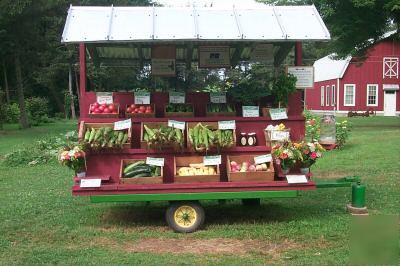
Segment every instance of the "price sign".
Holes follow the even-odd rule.
[[[259,106],[244,106],[242,107],[243,109],[243,117],[259,117]]]
[[[150,104],[150,93],[148,92],[135,92],[134,95],[134,103],[137,104]]]
[[[255,164],[260,164],[270,162],[272,161],[272,157],[271,154],[264,154],[266,155],[262,155],[254,157],[254,160]]]
[[[131,128],[131,119],[127,119],[127,120],[118,121],[114,123],[114,130],[122,130]]]
[[[313,88],[314,84],[314,67],[312,66],[289,66],[291,67],[287,67],[287,73],[290,74],[294,75],[297,79],[296,84],[296,88]]]
[[[169,95],[169,103],[185,103],[185,93],[177,92],[170,92]]]
[[[269,112],[272,120],[279,120],[288,119],[287,113],[285,108],[271,108],[273,109],[269,109]]]
[[[218,129],[225,130],[230,130],[228,129],[232,130],[237,128],[236,127],[235,120],[232,120],[228,121],[218,121]]]
[[[296,184],[303,183],[307,183],[308,181],[305,175],[286,175],[286,178],[289,184]]]
[[[290,136],[288,131],[282,131],[276,130],[272,130],[271,133],[271,140],[281,141],[288,140]]]
[[[184,130],[185,128],[185,122],[173,120],[168,120],[168,126],[170,127],[179,129]]]
[[[101,179],[81,179],[80,183],[80,187],[83,188],[96,188],[101,186]]]
[[[96,95],[96,101],[100,104],[111,104],[113,103],[113,99],[112,92],[97,92]]]
[[[146,160],[146,164],[151,165],[163,167],[164,165],[164,160],[165,162],[164,158],[159,158],[147,157]]]
[[[221,163],[221,155],[215,155],[213,156],[204,156],[203,159],[203,163],[205,166],[210,165],[220,165]]]
[[[226,93],[223,92],[219,93],[212,93],[214,92],[210,93],[210,102],[213,103],[225,103],[227,102],[226,97]]]

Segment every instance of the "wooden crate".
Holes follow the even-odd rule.
[[[146,177],[128,178],[124,178],[123,175],[123,170],[126,165],[137,161],[144,160],[144,161],[147,159],[121,159],[120,174],[119,176],[120,178],[120,183],[125,184],[162,184],[163,182],[163,167],[161,167],[161,172],[160,176],[152,177]]]
[[[109,127],[114,128],[114,123],[87,123],[83,121],[81,121],[79,127],[78,138],[80,141],[83,140],[85,135],[86,129],[97,128],[105,127]],[[128,134],[128,139],[127,143],[123,144],[123,148],[127,148],[127,149],[131,147],[131,143],[132,131],[130,127],[128,130],[127,128]]]
[[[195,151],[194,147],[192,145],[189,140],[189,128],[193,128],[199,123],[209,126],[210,129],[218,129],[218,122],[187,122],[186,130],[187,142],[187,148],[191,151]],[[233,130],[233,144],[230,148],[235,147],[236,147],[236,141],[237,143],[236,134],[236,130]],[[210,149],[212,148],[216,148],[214,147],[210,147]],[[228,149],[230,149],[229,148],[225,148]],[[199,152],[201,152],[200,150]]]
[[[168,122],[142,122],[141,125],[140,141],[140,145],[141,149],[147,149],[149,148],[146,141],[144,141],[144,125],[146,125],[151,129],[157,129],[161,127],[159,126],[168,126]],[[174,148],[174,145],[170,144],[172,145],[164,145],[161,147],[159,148]],[[184,133],[183,131],[182,133]]]
[[[154,104],[141,104],[137,106],[148,106],[150,105],[152,108],[153,113],[130,113],[126,112],[126,109],[131,105],[127,105],[125,111],[125,116],[128,118],[154,118],[155,116],[155,104]]]
[[[216,182],[220,182],[220,166],[215,166],[216,168],[216,173],[218,174],[212,175],[207,175],[185,176],[178,176],[177,173],[177,168],[184,167],[189,167],[189,164],[194,163],[202,163],[203,161],[203,156],[192,156],[188,157],[174,157],[174,183],[193,183]]]
[[[264,130],[264,134],[266,143],[266,146],[272,147],[279,143],[283,143],[285,141],[275,140],[271,140],[272,130]],[[283,130],[280,131],[288,132],[290,133],[290,129],[285,129]],[[289,136],[289,141],[290,139],[290,135]]]
[[[96,114],[90,112],[90,111],[92,104],[90,104],[89,108],[89,112],[88,117],[93,118],[119,118],[120,108],[119,104],[114,103],[117,109],[117,113],[114,114],[110,113],[106,114],[102,113]]]
[[[249,181],[260,182],[267,182],[274,181],[274,171],[273,162],[267,163],[268,169],[267,171],[245,172],[231,172],[230,162],[235,160],[238,164],[242,164],[244,162],[254,162],[254,157],[258,155],[237,155],[235,156],[227,156],[227,174],[229,182],[245,182]]]
[[[189,105],[192,106],[192,112],[168,112],[166,111],[167,105],[164,106],[164,117],[172,117],[170,118],[177,117],[194,117],[194,108],[193,104],[186,103],[185,105]]]

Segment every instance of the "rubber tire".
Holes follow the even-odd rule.
[[[256,198],[252,199],[242,199],[242,204],[245,206],[260,206],[261,204],[261,202],[259,198]]]
[[[205,218],[205,214],[204,209],[198,202],[194,202],[190,201],[191,202],[171,202],[169,207],[167,208],[166,213],[166,220],[168,225],[174,232],[181,233],[191,233],[196,231],[202,227],[204,223]],[[177,209],[182,205],[186,205],[190,206],[195,209],[198,218],[196,222],[191,227],[185,228],[181,227],[177,224],[175,223],[174,218],[174,214]]]

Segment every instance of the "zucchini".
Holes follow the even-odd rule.
[[[147,176],[151,176],[151,171],[150,171],[147,169],[136,169],[134,170],[133,170],[123,175],[127,178],[134,177],[137,175],[146,173]]]
[[[133,178],[144,177],[151,177],[151,172],[150,174],[148,173],[142,173],[138,174],[134,176],[133,177]]]
[[[136,167],[140,165],[146,164],[145,163],[145,161],[141,160],[139,161],[137,161],[125,167],[124,171],[122,172],[125,174],[131,171]]]

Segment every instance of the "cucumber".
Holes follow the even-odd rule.
[[[133,178],[144,177],[151,177],[151,173],[142,173],[138,174],[134,176],[133,177]]]
[[[140,165],[146,164],[145,163],[145,161],[141,160],[142,161],[137,161],[125,167],[124,171],[122,172],[125,174],[131,171],[136,167]]]
[[[146,169],[140,169],[136,170],[137,169],[133,170],[125,174],[124,173],[124,177],[129,178],[134,177],[140,174],[146,174],[147,176],[151,176],[151,172]]]

